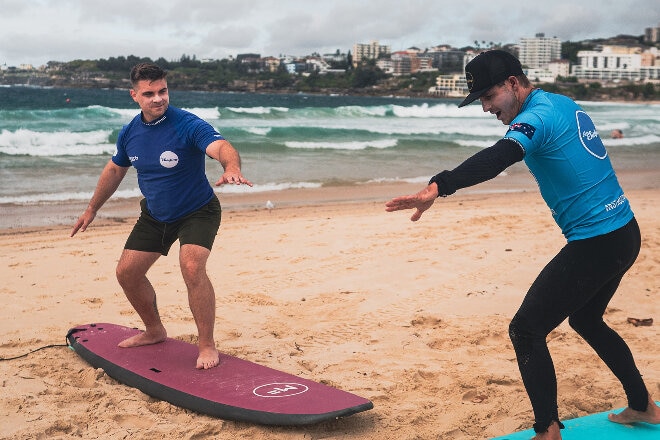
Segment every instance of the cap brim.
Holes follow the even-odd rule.
[[[458,106],[459,108],[467,105],[471,103],[477,99],[487,91],[491,88],[487,86],[487,88],[477,91],[470,93]]]

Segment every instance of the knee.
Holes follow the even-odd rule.
[[[205,265],[200,262],[193,259],[188,259],[180,261],[180,269],[183,277],[186,284],[194,283],[201,280],[202,278],[206,276],[206,269]]]
[[[121,286],[125,286],[129,284],[131,279],[133,278],[131,275],[128,267],[120,263],[120,264],[117,265],[116,270],[116,278],[119,283]]]
[[[523,337],[523,328],[521,324],[521,320],[517,314],[511,321],[509,325],[509,337],[514,346],[514,347],[520,342]]]
[[[182,259],[180,262],[180,269],[184,276],[189,275],[193,276],[199,272],[203,267],[199,263],[199,262],[194,259]]]
[[[122,259],[121,258],[118,264],[117,264],[115,272],[116,278],[120,285],[124,288],[129,288],[135,285],[135,283],[142,279],[145,274],[132,265],[128,262]]]
[[[521,314],[517,313],[509,324],[509,336],[513,345],[515,350],[525,349],[525,347],[532,345],[535,340],[540,339],[544,340],[546,335],[541,330],[536,328]]]
[[[207,249],[200,246],[186,245],[181,247],[179,259],[180,269],[183,277],[186,282],[193,282],[197,279],[202,278],[206,276],[206,267],[207,261],[210,251]]]

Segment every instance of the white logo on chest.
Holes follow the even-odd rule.
[[[171,168],[175,167],[178,163],[179,159],[177,155],[174,152],[170,151],[166,151],[161,154],[160,159],[160,163],[163,167],[167,168]]]

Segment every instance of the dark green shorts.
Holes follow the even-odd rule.
[[[177,221],[169,223],[163,223],[153,218],[148,212],[145,198],[140,202],[141,208],[141,214],[126,242],[125,249],[149,252],[157,252],[163,255],[167,255],[173,243],[178,239],[181,245],[188,244],[195,244],[211,250],[220,225],[221,217],[221,207],[218,198],[214,196],[212,200],[206,205]]]

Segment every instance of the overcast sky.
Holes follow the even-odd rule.
[[[247,52],[273,56],[352,51],[353,44],[377,40],[395,51],[414,46],[423,48],[446,43],[460,48],[472,44],[475,40],[499,43],[517,43],[521,37],[533,37],[536,33],[571,41],[614,36],[620,34],[642,35],[645,28],[660,26],[660,3],[656,0],[525,0],[518,2],[475,0],[163,0],[153,2],[129,0],[0,0],[0,64],[12,66],[27,63],[38,66],[50,61],[69,61],[79,59],[96,59],[132,55],[157,59],[178,60],[183,55],[220,59]]]

